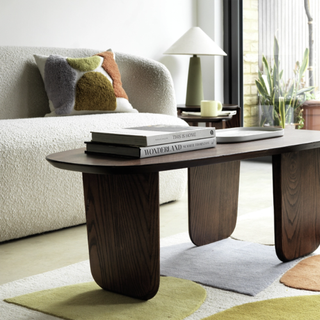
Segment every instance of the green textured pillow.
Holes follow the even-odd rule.
[[[128,112],[137,113],[138,111],[132,107],[122,86],[120,73],[112,51],[107,51],[91,57],[81,58],[68,58],[57,55],[44,56],[42,55],[34,55],[34,57],[44,82],[49,101],[49,105],[51,113],[46,116],[57,116],[98,113],[115,112]]]

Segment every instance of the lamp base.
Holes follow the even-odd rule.
[[[201,102],[202,99],[203,101],[203,89],[202,80],[201,65],[200,58],[195,55],[194,56],[190,58],[189,66],[188,79],[187,88],[186,101],[186,105],[189,106],[200,106]]]

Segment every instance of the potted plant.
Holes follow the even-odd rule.
[[[312,91],[315,87],[306,87],[303,78],[307,68],[309,60],[309,52],[308,47],[305,51],[302,63],[296,62],[296,64],[293,77],[286,82],[282,78],[283,74],[283,70],[280,71],[279,50],[279,46],[276,36],[274,42],[273,66],[272,69],[264,55],[262,59],[264,75],[259,70],[258,75],[258,80],[255,81],[259,94],[260,108],[260,126],[278,126],[285,128],[285,124],[297,123],[299,128],[303,128],[302,105],[306,99],[306,93]]]

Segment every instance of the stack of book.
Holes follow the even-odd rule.
[[[92,141],[86,142],[86,153],[98,153],[131,157],[138,158],[144,158],[163,155],[216,147],[216,133],[214,127],[177,126],[163,125],[149,125],[151,126],[136,127],[112,130],[101,132],[91,131]]]

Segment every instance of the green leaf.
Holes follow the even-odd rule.
[[[278,74],[278,70],[276,65],[274,65],[273,73],[273,77],[272,82],[273,80],[273,89],[276,90],[277,90],[278,86],[279,88]]]
[[[259,78],[260,82],[259,80],[260,83],[263,87],[266,93],[267,94],[265,94],[268,99],[270,99],[270,90],[267,85],[263,76],[260,74]]]
[[[273,104],[275,113],[278,114],[279,112],[279,94],[276,90],[275,93],[275,94],[273,98]]]
[[[299,83],[304,74],[308,66],[309,62],[309,50],[310,49],[306,48],[304,53],[304,57],[299,71]]]
[[[297,91],[296,95],[298,96],[307,92],[313,91],[312,90],[316,87],[306,87],[308,88],[304,88],[298,91]]]
[[[292,84],[289,88],[287,95],[287,96],[291,98],[293,96],[294,88],[294,84]]]
[[[265,99],[266,99],[270,98],[267,90],[264,84],[265,83],[261,84],[258,80],[255,80],[256,85],[259,92],[263,97]]]
[[[277,68],[278,70],[279,68],[279,45],[278,41],[276,37],[274,37],[274,63]]]
[[[285,109],[286,107],[285,116],[285,123],[291,123],[292,119],[294,122],[294,111],[292,107],[289,104],[288,108],[286,102],[285,105]]]
[[[270,90],[271,91],[273,90],[273,84],[271,72],[267,59],[266,59],[264,55],[262,58],[262,62],[267,76],[268,83]],[[271,94],[271,93],[270,91],[270,96]]]
[[[279,59],[279,46],[278,41],[276,37],[274,37],[274,59],[273,76],[273,86],[276,88],[280,88],[280,81],[279,64],[280,64]]]
[[[263,54],[262,58],[262,62],[264,67],[264,69],[266,73],[270,73],[269,63],[268,62],[265,56]]]
[[[279,100],[279,112],[280,124],[282,128],[285,128],[285,119],[286,115],[285,108],[285,101],[284,97],[280,97]]]
[[[294,99],[296,99],[291,97],[290,101],[289,101],[288,105],[291,107],[295,110],[294,105],[293,107]]]
[[[264,82],[263,76],[260,70],[258,72],[258,76],[259,82],[263,83],[261,82],[265,83]]]

